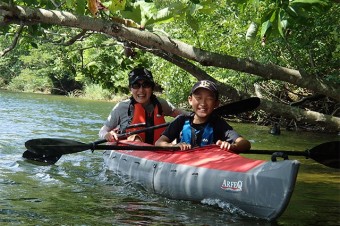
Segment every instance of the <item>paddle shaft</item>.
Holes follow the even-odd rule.
[[[339,169],[340,167],[340,141],[330,141],[318,145],[310,149],[308,149],[302,152],[300,151],[275,151],[267,150],[269,151],[261,150],[251,150],[245,153],[252,154],[272,154],[272,161],[276,161],[276,157],[281,157],[285,159],[288,159],[288,155],[295,156],[304,156],[304,157],[312,159],[319,163],[332,168],[335,168]]]
[[[285,153],[285,154],[293,156],[302,156],[309,157],[309,155],[308,150],[304,151],[294,151],[278,150],[250,150],[243,153],[244,154],[267,154],[265,155],[273,154],[279,152]]]
[[[82,145],[61,145],[57,146],[61,149],[74,148],[74,149],[79,148],[81,148],[83,151],[88,150],[134,150],[143,151],[147,150],[158,151],[169,150],[173,151],[180,150],[180,148],[176,146],[151,146],[139,146],[135,145],[129,146],[107,145],[99,145],[86,144]],[[43,145],[45,146],[43,147],[48,149],[48,145]],[[50,147],[56,147],[54,146],[50,145],[52,146]],[[43,152],[40,153],[43,154]]]
[[[142,133],[147,131],[156,129],[168,126],[170,123],[168,122],[166,123],[161,124],[154,126],[148,127],[146,128],[133,131],[127,132],[122,134],[118,134],[118,138],[127,138],[129,136],[136,134]],[[102,139],[97,141],[96,141],[91,144],[92,145],[96,145],[101,144],[107,142],[107,140],[106,139]],[[72,147],[71,144],[70,147]]]
[[[229,115],[233,115],[249,111],[254,110],[261,104],[260,98],[256,97],[250,97],[252,98],[244,99],[239,101],[226,104],[215,109],[213,112],[214,113],[220,116],[224,117],[228,117]]]
[[[118,135],[118,138],[122,138],[127,137],[131,135],[142,133],[150,130],[154,130],[156,129],[165,127],[169,125],[170,123],[168,122],[166,123],[165,123],[149,127],[142,129],[137,130],[128,132],[121,134]]]

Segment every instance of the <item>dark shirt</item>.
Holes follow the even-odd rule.
[[[200,125],[198,124],[190,124],[196,129],[200,127],[205,126],[207,122],[208,123],[213,127],[213,135],[214,139],[213,140],[215,144],[217,142],[217,140],[226,141],[230,143],[234,143],[236,139],[241,136],[227,123],[227,122],[218,116],[213,114],[205,124]],[[180,115],[176,117],[176,118],[167,128],[163,133],[164,136],[168,137],[171,142],[176,139],[178,143],[181,139],[181,132],[183,129],[184,124],[186,120],[190,119],[192,123],[193,117],[193,115],[189,116]]]

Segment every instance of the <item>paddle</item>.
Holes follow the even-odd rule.
[[[79,146],[80,142],[69,140],[64,139],[46,138],[39,139],[33,139],[26,142],[25,143],[27,150],[23,153],[23,157],[27,159],[48,164],[53,164],[59,160],[63,154],[73,153],[68,150],[73,148],[74,152],[81,152],[83,146],[84,148],[84,143],[81,143],[80,148]],[[146,131],[160,128],[168,126],[171,123],[167,122],[162,124],[145,128],[138,130],[128,132],[118,135],[118,138],[125,138],[131,135],[138,134]],[[107,139],[102,139],[86,145],[89,146],[94,147],[99,144],[107,142]],[[53,150],[59,150],[53,153],[39,153],[39,150],[47,150],[46,148]],[[58,151],[63,148],[62,146],[66,147],[67,145],[67,150],[65,150],[65,153],[58,153]],[[92,148],[87,148],[83,150],[86,150],[90,149],[95,150]]]
[[[106,140],[102,140],[91,143],[88,144],[71,140],[66,139],[46,138],[42,138],[40,139],[33,139],[26,142],[25,145],[27,149],[23,154],[24,158],[38,162],[49,164],[55,164],[64,154],[68,154],[80,152],[87,150],[142,150],[148,150],[157,151],[168,150],[172,151],[179,150],[181,149],[178,147],[172,147],[150,146],[129,146],[107,145],[98,145],[99,143],[106,142]]]
[[[34,145],[30,143],[34,149],[29,149],[23,153],[23,157],[29,160],[49,164],[54,164],[61,158],[63,154],[68,154],[85,151],[86,150],[93,150],[91,151],[98,150],[139,150],[162,151],[167,150],[171,151],[180,150],[180,147],[173,147],[151,146],[129,146],[107,145],[94,145],[94,143],[87,144],[75,141],[62,139],[48,138],[37,139],[42,146],[38,145]],[[48,143],[54,142],[54,145],[44,145],[45,142]],[[59,144],[56,143],[59,142]]]
[[[71,140],[47,138],[45,138],[27,141],[25,144],[30,151],[26,151],[26,159],[53,164],[58,161],[63,154],[67,154],[79,152],[87,150],[150,150],[155,151],[170,150],[174,151],[180,149],[177,147],[169,147],[147,146],[134,146],[100,145],[93,143],[87,144]],[[340,148],[339,150],[340,141],[331,141],[316,146],[303,152],[296,151],[268,150],[250,150],[242,154],[272,154],[272,160],[276,162],[276,157],[283,157],[288,160],[288,155],[295,156],[303,156],[314,160],[319,163],[332,168],[340,169]],[[34,155],[38,156],[35,160]]]
[[[227,117],[229,115],[233,115],[256,109],[260,104],[260,98],[256,97],[253,97],[246,99],[235,102],[230,103],[222,106],[215,109],[213,113],[217,114],[223,117]]]
[[[312,159],[317,162],[328,167],[340,169],[340,141],[330,141],[332,142],[328,142],[320,144],[310,149],[308,149],[302,152],[300,151],[293,151],[275,150],[277,151],[269,150],[251,150],[244,153],[245,154],[272,154],[272,161],[276,161],[276,157],[282,157],[286,159],[288,159],[288,155],[295,156],[303,156],[307,158]]]

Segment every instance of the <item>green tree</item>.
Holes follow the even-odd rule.
[[[28,3],[47,9],[53,8],[70,11],[76,14],[45,11],[22,7],[21,10],[16,10],[16,6],[10,6],[1,1],[0,6],[2,19],[0,23],[4,25],[17,24],[37,25],[52,26],[62,26],[80,29],[86,34],[90,31],[103,34],[114,38],[125,45],[151,53],[168,61],[186,71],[198,79],[211,79],[217,81],[222,94],[234,100],[251,95],[257,95],[262,97],[261,109],[274,114],[304,122],[318,123],[329,129],[340,129],[340,118],[329,115],[325,115],[315,111],[308,111],[286,105],[294,101],[280,98],[280,93],[270,93],[271,89],[285,88],[286,92],[301,90],[309,95],[316,95],[326,96],[335,103],[339,101],[339,80],[334,68],[325,64],[321,67],[310,67],[310,57],[322,64],[322,59],[317,57],[321,48],[328,61],[333,56],[338,56],[337,31],[330,27],[339,23],[324,24],[330,21],[316,13],[318,10],[324,13],[329,9],[338,16],[339,5],[323,1],[296,1],[290,2],[262,1],[258,2],[250,1],[231,2],[223,1],[158,1],[152,2],[136,1],[123,1],[123,5],[116,5],[117,1],[103,1],[101,7],[86,7],[85,1],[70,1],[66,4],[54,5],[47,2],[32,2]],[[312,37],[317,47],[306,51],[303,46],[299,46],[300,40],[307,40]],[[317,41],[317,25],[327,26],[325,39]],[[300,18],[308,18],[309,24],[305,25],[299,23]],[[103,74],[104,69],[96,67],[95,73]],[[157,67],[156,75],[163,80],[163,76]],[[229,85],[229,81],[234,83],[239,90]],[[92,14],[97,19],[92,19],[88,16],[80,16]],[[254,27],[250,33],[248,27],[251,23]],[[167,65],[163,68],[171,68],[172,73],[177,71]],[[297,60],[300,53],[302,57],[301,62]],[[33,37],[42,37],[36,32]],[[275,79],[277,83],[268,82]],[[21,0],[14,3],[21,4]],[[288,14],[293,10],[295,14]],[[316,18],[310,17],[317,14]],[[337,22],[339,17],[334,17]],[[33,34],[30,30],[26,32]]]

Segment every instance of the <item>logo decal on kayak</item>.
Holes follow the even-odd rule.
[[[242,181],[229,181],[225,179],[224,180],[221,186],[221,189],[229,191],[238,191],[236,192],[242,191],[242,187],[243,183]]]

